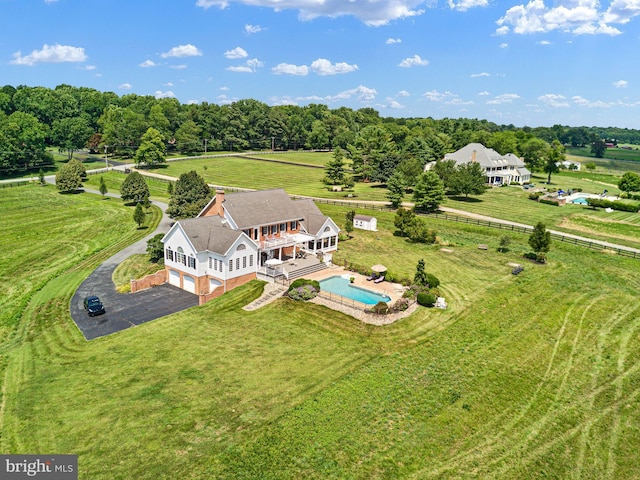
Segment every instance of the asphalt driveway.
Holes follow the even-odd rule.
[[[80,286],[71,300],[70,311],[72,318],[87,340],[107,335],[198,305],[198,297],[171,285],[165,284],[132,294],[121,294],[116,291],[112,279],[112,274],[118,263],[107,261],[98,267]],[[83,307],[83,298],[89,295],[97,295],[101,300],[107,313],[90,318]]]
[[[70,315],[86,339],[89,340],[111,334],[198,305],[199,301],[197,296],[173,286],[165,284],[132,294],[121,294],[116,291],[112,279],[113,272],[118,265],[132,254],[146,253],[147,241],[157,233],[166,233],[171,225],[171,219],[164,214],[168,205],[157,201],[152,203],[163,210],[163,217],[157,229],[141,240],[127,247],[108,259],[86,278],[75,292],[70,305]],[[90,318],[83,307],[83,299],[89,295],[97,295],[104,305],[106,313]],[[90,193],[100,194],[96,190],[84,189]],[[116,193],[107,196],[120,197]]]

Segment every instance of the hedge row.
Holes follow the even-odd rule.
[[[616,210],[631,212],[638,212],[640,209],[640,205],[638,204],[628,203],[620,201],[612,201],[607,199],[597,198],[587,198],[587,202],[591,207],[610,208]]]

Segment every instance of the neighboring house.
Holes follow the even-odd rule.
[[[446,154],[443,160],[454,160],[457,165],[473,162],[478,162],[482,168],[485,174],[487,183],[491,185],[498,185],[514,183],[522,184],[530,182],[531,176],[531,172],[526,168],[523,160],[514,154],[510,153],[505,155],[501,155],[494,150],[486,147],[478,143],[471,143],[453,153]]]
[[[354,216],[353,222],[354,228],[356,228],[371,231],[377,231],[377,219],[374,217],[363,215],[358,214]]]
[[[565,161],[561,161],[563,162],[558,162],[557,161],[556,166],[563,168],[565,168],[571,170],[580,170],[581,165],[579,162]]]
[[[206,301],[249,281],[256,278],[259,272],[266,272],[266,262],[275,259],[279,261],[289,258],[295,258],[296,254],[325,254],[337,250],[339,229],[330,217],[323,215],[312,200],[292,200],[283,189],[226,194],[221,189],[196,218],[176,222],[162,240],[165,248],[165,266],[169,283],[201,296]]]

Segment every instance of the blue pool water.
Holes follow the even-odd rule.
[[[386,302],[391,301],[390,297],[386,295],[382,295],[360,287],[354,286],[350,283],[349,278],[344,278],[341,276],[332,276],[319,282],[322,290],[346,297],[369,305],[374,305],[381,301]]]
[[[578,197],[578,198],[573,199],[571,203],[576,204],[588,205],[587,199],[584,197]]]

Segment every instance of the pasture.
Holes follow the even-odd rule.
[[[386,327],[366,326],[349,317],[323,307],[282,299],[250,313],[239,308],[261,294],[262,284],[255,281],[205,305],[90,342],[84,341],[69,317],[69,300],[76,287],[98,262],[137,236],[128,207],[90,195],[61,196],[47,188],[28,186],[3,191],[0,200],[13,229],[4,247],[13,247],[24,209],[37,203],[29,212],[31,231],[22,248],[6,248],[0,269],[23,288],[10,290],[11,320],[3,316],[1,442],[3,453],[66,452],[79,454],[80,479],[237,478],[515,478],[632,478],[640,475],[637,459],[640,381],[640,323],[638,261],[553,243],[548,265],[523,264],[526,270],[516,278],[506,263],[523,260],[527,235],[515,235],[508,254],[495,252],[502,231],[427,219],[451,252],[441,252],[439,247],[413,244],[393,234],[393,214],[377,212],[379,232],[354,231],[353,238],[341,244],[337,259],[360,264],[384,263],[399,276],[412,276],[418,259],[425,258],[427,270],[440,278],[449,310],[419,309],[412,316]],[[83,212],[107,209],[105,219],[86,229]],[[320,206],[342,226],[346,209]],[[27,247],[45,249],[30,257]],[[38,237],[47,239],[42,246],[33,247]],[[489,244],[489,250],[477,250],[477,243]]]

